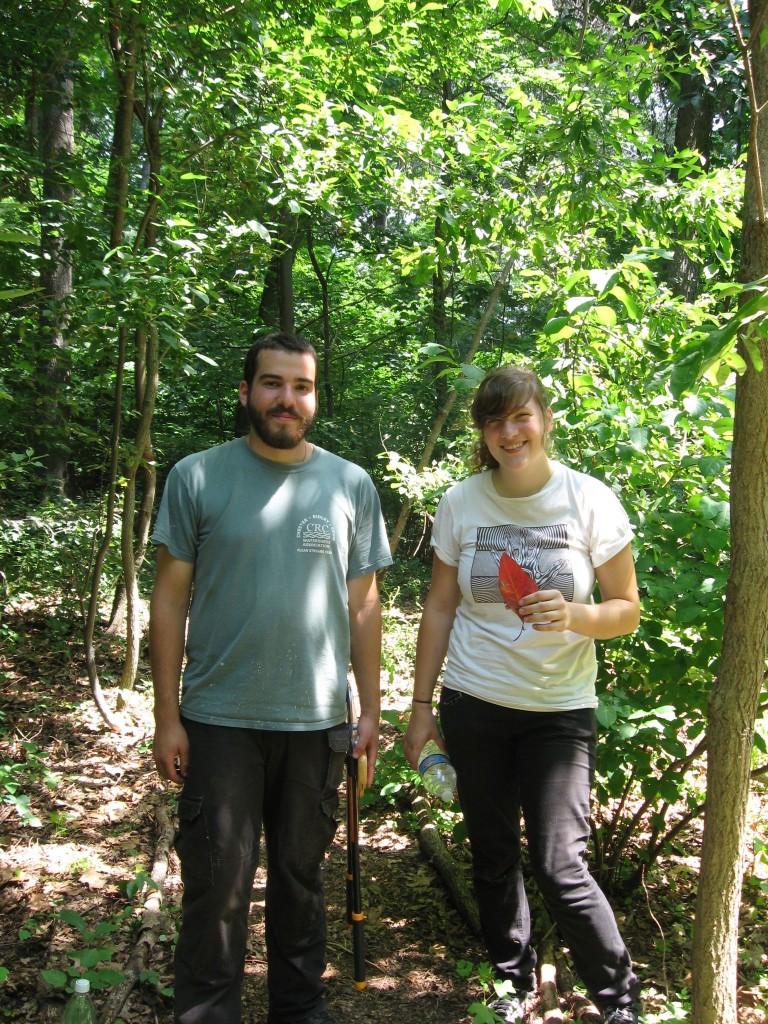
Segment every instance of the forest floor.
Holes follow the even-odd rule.
[[[160,909],[151,911],[152,893],[141,881],[163,862],[157,822],[173,812],[173,794],[157,780],[151,756],[151,698],[146,682],[130,693],[119,715],[125,728],[118,734],[106,729],[91,697],[78,640],[52,635],[52,620],[31,611],[3,624],[15,633],[12,658],[0,648],[0,753],[6,766],[5,781],[28,780],[32,821],[24,822],[11,802],[0,803],[0,963],[9,973],[0,987],[0,1019],[39,1024],[61,1020],[64,995],[45,981],[41,971],[67,971],[101,956],[96,968],[124,971],[134,957],[136,980],[123,1006],[113,1007],[105,990],[94,992],[102,1024],[115,1019],[131,1024],[171,1022],[172,944],[177,924],[180,885],[175,855],[168,856]],[[344,1024],[395,1024],[416,1019],[420,1024],[463,1024],[473,1019],[468,1007],[484,997],[476,970],[486,959],[482,948],[421,851],[409,813],[396,802],[381,798],[364,806],[361,819],[361,861],[365,923],[367,987],[361,992],[353,986],[351,942],[345,919],[345,830],[342,822],[324,867],[329,927],[328,998],[333,1009]],[[688,968],[696,873],[696,833],[691,834],[690,855],[657,866],[642,892],[613,903],[644,983],[643,996],[649,1021],[687,1021],[683,1008],[670,1010],[689,987]],[[256,878],[243,1000],[245,1024],[261,1024],[266,1014],[266,969],[263,927],[263,873]],[[739,1024],[767,1024],[758,985],[742,985]],[[586,999],[565,991],[559,1001],[564,1021],[599,1021]],[[747,953],[765,973],[768,930],[763,919],[750,928]],[[408,699],[394,678],[387,697],[389,710],[405,709]],[[452,848],[460,872],[469,873],[466,842]],[[382,747],[398,742],[398,730],[385,723]],[[475,966],[468,974],[458,966],[463,960]],[[117,689],[105,689],[114,708]],[[50,774],[47,786],[38,781],[43,770]],[[113,671],[120,678],[116,649]]]

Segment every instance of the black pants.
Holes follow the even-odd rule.
[[[590,795],[594,769],[595,719],[591,709],[542,713],[513,710],[443,688],[439,715],[449,755],[457,771],[458,791],[472,847],[473,877],[485,943],[499,977],[511,979],[518,989],[534,988],[536,956],[530,944],[531,932],[529,909],[521,869],[521,811],[524,821],[532,871],[541,894],[571,952],[577,971],[598,1007],[632,1003],[640,988],[609,903],[588,870],[585,853],[589,837]]]
[[[263,826],[267,856],[266,929],[270,1014],[273,1020],[300,1021],[323,1003],[326,936],[326,917],[320,865],[336,831],[335,816],[347,742],[347,726],[311,732],[284,732],[212,726],[184,720],[190,742],[189,772],[179,802],[180,828],[176,846],[180,858],[184,887],[181,924],[175,958],[175,1021],[179,1024],[240,1024],[241,996],[252,886],[259,859],[260,836]]]

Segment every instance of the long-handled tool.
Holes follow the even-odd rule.
[[[347,921],[352,933],[353,957],[353,982],[358,990],[366,989],[365,964],[364,915],[362,908],[359,851],[359,798],[365,790],[367,771],[367,759],[363,753],[358,760],[353,755],[357,734],[357,725],[351,690],[348,686],[347,702],[350,742],[346,758],[347,787],[347,860],[346,877]]]

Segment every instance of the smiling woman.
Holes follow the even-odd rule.
[[[480,433],[475,453],[475,469],[492,469],[494,486],[499,494],[508,497],[521,497],[536,493],[552,475],[547,453],[547,444],[552,425],[552,415],[547,394],[537,376],[524,368],[505,366],[488,376],[474,398],[472,409],[473,420]]]
[[[433,524],[434,570],[418,636],[412,711],[404,746],[413,768],[430,739],[446,750],[457,772],[459,796],[472,848],[474,881],[484,939],[499,982],[508,982],[511,991],[489,1004],[505,1023],[521,1022],[531,1006],[537,959],[531,944],[531,923],[522,876],[521,816],[525,822],[531,867],[539,888],[574,957],[577,969],[607,1024],[637,1024],[639,984],[610,906],[587,868],[585,853],[590,831],[590,792],[595,760],[596,655],[594,642],[634,631],[639,621],[639,601],[630,544],[632,533],[627,515],[608,486],[549,458],[546,445],[552,422],[548,398],[538,377],[530,371],[506,365],[489,374],[480,385],[471,410],[479,435],[474,464],[480,471],[455,485],[442,497]],[[440,731],[432,713],[432,695],[446,659],[440,703]],[[602,601],[592,600],[598,582]]]

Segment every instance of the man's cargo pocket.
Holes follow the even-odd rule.
[[[213,881],[212,859],[208,829],[201,797],[183,797],[179,798],[179,828],[175,841],[175,847],[181,863],[182,881],[188,878],[209,883]]]
[[[330,754],[327,773],[322,798],[323,811],[330,817],[334,817],[338,807],[338,791],[343,778],[345,758],[349,749],[350,733],[348,724],[344,723],[327,730],[328,742],[330,749]]]

